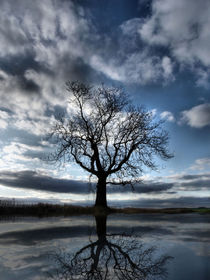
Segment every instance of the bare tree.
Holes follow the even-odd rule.
[[[155,122],[152,113],[143,109],[142,107],[136,107],[132,105],[128,97],[121,88],[104,87],[94,87],[78,82],[67,82],[67,90],[70,94],[70,111],[68,115],[58,120],[55,126],[52,130],[52,134],[57,138],[57,149],[53,155],[54,160],[74,161],[83,169],[98,178],[95,206],[107,207],[106,190],[107,183],[118,184],[127,184],[135,181],[142,173],[143,165],[153,169],[156,167],[154,159],[156,155],[164,159],[168,159],[172,156],[167,149],[168,141],[168,135],[161,127],[162,122]]]

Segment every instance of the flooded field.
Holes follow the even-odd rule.
[[[0,275],[2,280],[31,279],[35,280],[42,279],[135,279],[204,280],[210,279],[210,214],[188,214],[140,214],[130,215],[117,214],[106,217],[82,216],[75,216],[63,218],[8,218],[0,221]]]

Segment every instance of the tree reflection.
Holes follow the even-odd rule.
[[[75,279],[94,280],[124,279],[128,280],[145,279],[163,279],[167,274],[166,264],[172,257],[164,255],[162,256],[158,256],[157,251],[155,247],[145,247],[143,243],[139,242],[136,238],[123,234],[106,234],[106,224],[107,216],[95,216],[96,224],[97,240],[88,244],[73,254],[68,254],[64,252],[57,253],[54,257],[57,264],[57,268],[55,273],[50,277],[53,279],[65,280],[69,279],[71,280]]]

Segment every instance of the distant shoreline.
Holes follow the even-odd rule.
[[[117,213],[126,214],[174,214],[197,213],[203,214],[210,213],[210,208],[201,207],[195,208],[159,208],[161,209],[153,208],[135,208],[131,207],[119,208],[108,208],[106,209],[102,208],[98,208],[91,206],[77,206],[65,204],[61,205],[45,203],[40,203],[28,205],[29,204],[21,204],[11,201],[6,201],[2,200],[0,203],[0,216],[28,216],[45,217],[60,216],[83,215],[105,215]]]

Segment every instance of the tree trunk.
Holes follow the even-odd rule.
[[[101,177],[103,178],[99,178],[98,181],[96,188],[97,188],[96,193],[96,197],[95,206],[100,207],[107,208],[107,204],[106,191],[106,177]]]

